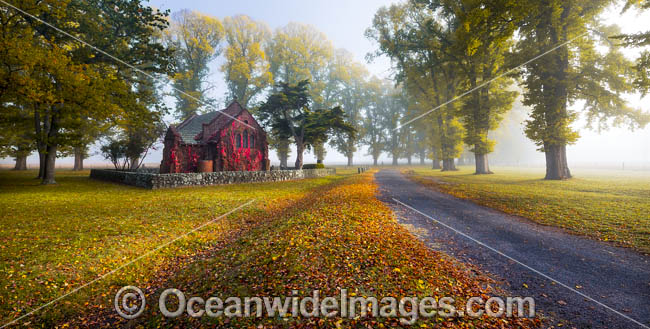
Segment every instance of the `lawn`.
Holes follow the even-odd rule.
[[[344,175],[282,183],[269,183],[158,190],[149,190],[90,180],[87,172],[58,171],[56,186],[40,186],[33,171],[20,173],[3,170],[0,174],[0,260],[0,321],[4,323],[95,278],[180,235],[250,200],[255,200],[253,204],[232,215],[202,229],[80,291],[38,314],[39,322],[56,321],[70,315],[74,308],[88,301],[88,297],[108,293],[110,287],[129,282],[143,282],[163,264],[173,258],[190,255],[219,243],[259,223],[258,219],[274,214],[291,205],[314,189],[342,179]]]
[[[635,171],[578,170],[573,171],[575,178],[565,181],[543,181],[543,169],[501,168],[492,168],[495,174],[491,175],[473,175],[473,167],[462,167],[457,172],[443,172],[427,168],[419,167],[405,170],[413,180],[439,190],[465,199],[512,214],[528,218],[541,224],[561,227],[572,233],[583,235],[624,246],[630,247],[645,253],[650,253],[650,173]]]
[[[333,318],[191,318],[187,316],[165,320],[158,311],[155,295],[165,288],[179,288],[189,296],[292,296],[295,289],[302,296],[309,296],[312,289],[319,289],[322,296],[337,296],[343,287],[356,296],[453,296],[459,309],[468,297],[501,295],[490,278],[444,254],[429,249],[396,221],[390,209],[375,198],[377,188],[370,173],[279,183],[250,184],[152,191],[88,180],[87,173],[60,172],[58,176],[59,185],[43,187],[31,178],[33,174],[2,171],[0,175],[0,207],[3,211],[1,238],[4,242],[2,246],[0,309],[3,321],[8,321],[105,273],[173,238],[251,199],[257,200],[250,207],[218,221],[132,265],[71,295],[26,319],[30,326],[94,327],[137,326],[186,327],[303,327],[326,326],[379,327],[399,325],[399,319],[360,318],[344,320]],[[126,324],[113,309],[113,296],[123,285],[137,285],[147,293],[147,311],[133,323]],[[416,327],[527,327],[538,324],[537,320],[497,318],[434,318],[419,321]]]

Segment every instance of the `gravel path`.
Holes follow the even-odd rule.
[[[628,249],[614,247],[594,240],[568,234],[559,229],[541,225],[432,190],[410,180],[394,170],[382,170],[374,176],[380,187],[381,199],[395,210],[402,223],[412,226],[414,232],[432,248],[446,252],[461,260],[474,264],[503,282],[502,287],[513,296],[531,296],[535,298],[537,310],[551,317],[551,325],[561,321],[565,327],[588,328],[642,328],[644,327],[572,291],[509,259],[398,203],[395,199],[445,224],[582,293],[650,327],[650,257],[640,254]]]

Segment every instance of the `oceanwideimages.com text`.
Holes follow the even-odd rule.
[[[402,324],[412,324],[421,318],[444,317],[525,317],[530,318],[535,316],[535,300],[531,297],[493,297],[486,299],[479,297],[472,297],[466,300],[464,307],[458,308],[454,297],[389,297],[360,296],[341,288],[339,296],[322,296],[320,290],[315,290],[308,296],[299,295],[298,291],[292,291],[291,296],[259,297],[211,297],[187,296],[180,290],[171,288],[163,291],[157,301],[157,309],[163,316],[172,318],[185,315],[192,317],[296,317],[313,318],[324,317],[328,318],[335,317],[354,319],[361,317],[388,318],[399,318]],[[145,296],[137,287],[125,286],[115,295],[115,308],[119,315],[128,319],[137,318],[144,310],[146,306]]]

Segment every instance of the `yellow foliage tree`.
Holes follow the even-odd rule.
[[[225,62],[221,67],[221,71],[224,72],[230,98],[236,98],[244,107],[248,106],[252,99],[273,82],[270,66],[264,49],[270,40],[271,34],[270,30],[266,24],[255,21],[245,15],[224,18],[225,36],[228,45],[225,51]]]
[[[328,64],[333,54],[333,46],[324,34],[310,25],[291,23],[287,26],[277,29],[267,50],[270,62],[270,68],[276,84],[282,82],[293,84],[303,80],[309,80],[311,84],[309,93],[315,103],[320,105],[323,101],[322,93],[325,87]]]
[[[198,112],[202,105],[212,100],[207,97],[207,92],[211,88],[208,82],[208,77],[210,72],[209,64],[222,53],[220,45],[224,36],[224,27],[218,19],[201,13],[187,10],[183,10],[173,14],[171,27],[166,32],[167,44],[175,50],[176,73],[172,76],[175,89],[173,94],[176,99],[177,118],[184,119]]]

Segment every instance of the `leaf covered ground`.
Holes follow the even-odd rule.
[[[0,264],[0,320],[3,324],[44,303],[71,291],[76,287],[111,271],[150,250],[252,199],[256,200],[252,205],[160,250],[148,257],[77,292],[34,316],[35,321],[29,324],[46,326],[71,316],[94,296],[115,294],[111,287],[146,282],[160,266],[178,257],[194,254],[218,244],[254,225],[254,218],[272,215],[290,206],[312,189],[343,179],[342,175],[276,184],[268,183],[235,185],[151,191],[133,187],[90,180],[87,171],[78,173],[64,171],[57,173],[57,186],[40,186],[33,171],[21,173],[2,170],[0,174]]]
[[[391,210],[375,198],[376,188],[371,174],[353,176],[332,185],[318,188],[280,216],[264,222],[240,237],[234,242],[191,261],[172,275],[166,273],[149,284],[147,300],[157,301],[162,290],[171,287],[179,289],[189,296],[225,298],[231,296],[311,296],[313,290],[318,289],[321,296],[340,296],[341,289],[347,289],[350,296],[400,297],[453,296],[459,309],[463,309],[465,300],[473,295],[487,298],[496,293],[489,278],[441,253],[430,250],[396,221]],[[328,318],[277,317],[192,318],[185,315],[172,319],[163,318],[155,307],[148,310],[131,325],[150,327],[245,327],[249,328],[272,327],[381,327],[403,326],[397,317],[388,319],[364,317],[354,319]],[[488,328],[527,327],[539,324],[536,320],[496,318],[444,318],[437,316],[432,318],[418,320],[412,327]],[[92,324],[103,325],[125,322],[107,311]]]
[[[356,296],[397,297],[452,296],[460,310],[470,296],[486,297],[500,293],[491,279],[443,254],[430,250],[397,222],[388,208],[375,198],[376,188],[371,174],[337,176],[319,179],[269,184],[252,184],[150,191],[88,180],[84,174],[66,174],[59,177],[60,186],[38,187],[29,175],[1,172],[0,206],[10,215],[2,218],[2,271],[0,277],[3,287],[0,297],[4,322],[97,277],[184,232],[251,199],[257,200],[252,206],[219,221],[72,295],[25,320],[29,326],[92,327],[140,326],[145,327],[329,327],[384,327],[400,325],[399,319],[358,318],[354,319],[285,317],[239,318],[191,318],[185,315],[172,319],[163,318],[157,308],[157,296],[165,288],[178,288],[188,296],[307,296],[316,288],[324,296],[339,296],[341,288]],[[413,327],[515,328],[539,325],[537,320],[502,318],[437,317],[419,320]],[[129,322],[118,317],[113,309],[114,294],[124,285],[140,286],[147,295],[148,308],[142,316]]]
[[[524,217],[539,223],[563,228],[570,232],[633,248],[645,253],[650,253],[650,176],[647,172],[579,170],[574,172],[574,178],[564,181],[543,181],[543,170],[516,168],[493,168],[494,175],[474,175],[473,167],[463,167],[457,172],[443,172],[422,167],[405,170],[414,181],[464,199],[511,214]]]

